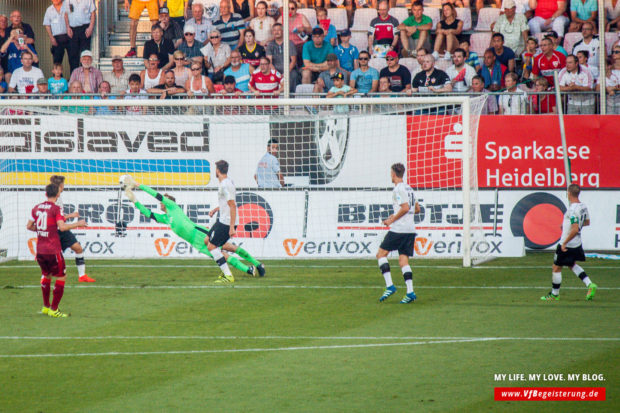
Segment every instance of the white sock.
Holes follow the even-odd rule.
[[[383,272],[382,274],[385,280],[386,286],[387,287],[389,287],[393,285],[392,276],[391,278],[391,274],[388,270],[388,272]],[[388,264],[388,259],[385,257],[383,257],[378,259],[378,264],[380,268],[383,264]]]
[[[84,257],[83,253],[79,253],[81,254],[76,254],[76,265],[78,272],[79,277],[85,275],[85,268]],[[83,262],[81,264],[77,264],[78,260],[79,261]]]
[[[223,273],[227,276],[233,275],[232,274],[226,261],[222,253],[219,248],[217,248],[211,251],[210,251],[214,259],[219,266]]]
[[[552,275],[552,283],[553,285],[557,285],[557,289],[556,287],[552,287],[552,294],[557,295],[559,295],[559,285],[561,284],[562,280],[562,276],[561,272],[553,272]]]
[[[585,271],[584,269],[577,264],[576,264],[571,268],[575,275],[579,277],[581,280],[580,274],[584,273]],[[588,276],[585,276],[582,280],[586,286],[587,287],[589,287],[591,283],[591,281]]]
[[[414,291],[413,288],[413,284],[412,280],[407,280],[405,281],[407,292],[408,293],[412,293]]]

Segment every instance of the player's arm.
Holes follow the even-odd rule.
[[[166,214],[161,214],[155,213],[149,209],[137,200],[134,193],[130,188],[126,188],[125,193],[127,197],[136,207],[140,212],[150,220],[154,220],[159,223],[168,224],[170,223]]]
[[[589,218],[585,220],[583,226],[589,226],[590,224],[590,220]]]
[[[405,203],[400,204],[400,208],[397,213],[389,216],[383,223],[387,226],[391,225],[394,222],[403,216],[410,210],[410,206],[408,202],[403,202]]]
[[[57,220],[57,225],[59,230],[63,232],[66,231],[80,227],[84,227],[88,225],[87,224],[85,220],[80,220],[70,224],[67,224],[64,220],[64,218]]]
[[[417,214],[421,212],[421,209],[418,202],[416,200],[414,208],[414,213]]]
[[[141,184],[140,183],[137,187],[155,198],[159,201],[163,203],[167,208],[177,206],[175,202],[164,196],[148,186]]]
[[[35,223],[34,222],[32,219],[29,219],[26,228],[30,231],[36,231]]]
[[[230,223],[231,221],[229,233],[230,237],[234,237],[236,234],[236,229],[235,227],[237,211],[235,199],[231,199],[227,201],[230,211]]]
[[[575,223],[572,223],[568,234],[561,246],[562,251],[566,251],[567,250],[566,245],[569,241],[573,239],[579,232],[580,230],[578,222],[573,222]]]

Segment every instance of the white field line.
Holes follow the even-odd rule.
[[[450,341],[457,340],[504,340],[527,341],[620,341],[620,337],[457,337],[425,336],[0,336],[0,340],[100,340],[446,340]]]
[[[74,289],[176,289],[337,289],[381,289],[381,286],[355,286],[351,285],[333,286],[324,286],[318,285],[314,286],[300,285],[240,285],[237,284],[233,285],[146,285],[142,286],[104,285],[65,285],[65,289],[69,288]],[[544,288],[544,286],[456,286],[452,285],[440,286],[435,286],[421,285],[414,288],[419,289],[474,289],[507,290],[536,289]],[[39,284],[34,285],[20,285],[10,286],[10,288],[20,289],[25,288],[40,288]],[[563,286],[562,290],[585,290],[585,287],[579,287]],[[598,290],[620,290],[620,287],[599,287]]]

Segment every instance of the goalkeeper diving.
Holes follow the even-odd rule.
[[[209,235],[209,229],[192,221],[175,201],[174,197],[167,194],[162,195],[148,186],[139,184],[129,175],[123,175],[120,179],[121,186],[127,197],[144,216],[159,223],[168,225],[174,233],[189,243],[198,251],[212,258],[213,256],[204,241]],[[227,241],[222,247],[222,251],[227,263],[243,272],[254,276],[258,273],[261,277],[265,275],[264,265],[242,248]],[[140,189],[160,201],[164,214],[155,213],[138,201],[132,189]],[[247,266],[236,257],[228,254],[224,251],[235,253],[253,265]],[[231,276],[226,278],[226,282],[234,282],[234,278]]]

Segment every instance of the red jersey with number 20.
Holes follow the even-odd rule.
[[[61,245],[58,233],[57,221],[64,221],[65,219],[61,210],[56,204],[47,201],[35,206],[32,210],[32,218],[35,224],[37,235],[37,254],[56,254],[61,252]]]

